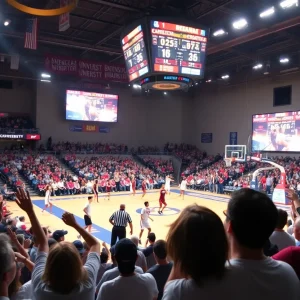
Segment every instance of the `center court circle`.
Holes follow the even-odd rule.
[[[164,213],[160,215],[157,211],[158,211],[159,207],[153,207],[151,210],[150,215],[153,216],[166,216],[175,215],[180,213],[180,209],[175,208],[171,207],[166,207],[163,212]],[[138,208],[136,211],[139,215],[141,212],[142,208]]]

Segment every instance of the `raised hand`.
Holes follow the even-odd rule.
[[[16,198],[17,196],[16,202],[19,207],[27,213],[29,213],[33,211],[33,205],[28,191],[25,192],[25,190],[21,188],[19,188],[17,189]]]
[[[7,227],[7,232],[12,242],[16,242],[17,241],[17,237],[15,233],[14,233],[10,227]]]
[[[299,199],[297,193],[293,190],[289,189],[285,189],[286,197],[289,200],[293,202],[300,200]]]
[[[62,215],[62,219],[65,224],[69,226],[74,227],[78,224],[77,223],[73,214],[66,212]]]
[[[26,259],[26,257],[25,257],[19,253],[18,252],[14,252],[15,256],[15,260],[18,262],[24,262]]]

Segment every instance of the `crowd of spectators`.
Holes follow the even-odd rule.
[[[65,155],[64,161],[78,176],[81,186],[85,187],[85,193],[92,193],[92,187],[94,180],[98,180],[99,188],[99,192],[105,192],[106,190],[107,182],[109,181],[113,191],[117,192],[122,191],[130,191],[130,181],[133,176],[136,181],[136,188],[141,189],[143,180],[146,180],[147,189],[158,189],[165,182],[165,178],[149,168],[137,163],[131,156],[87,156],[89,157],[68,154],[70,155]]]
[[[165,177],[167,175],[173,175],[174,172],[172,159],[168,159],[153,157],[143,156],[139,158],[142,160],[142,161],[148,168]]]
[[[33,127],[33,125],[29,117],[27,116],[15,116],[3,115],[5,116],[0,116],[0,128],[3,129],[11,129],[15,130],[22,129],[32,129]]]
[[[127,153],[128,149],[127,145],[121,144],[108,143],[104,144],[100,143],[96,143],[64,142],[58,142],[53,144],[51,143],[48,150],[51,150],[57,152],[81,153],[97,153],[110,154]]]
[[[44,300],[49,299],[65,299],[108,300],[112,299],[135,300],[168,300],[201,299],[250,300],[281,299],[298,300],[300,292],[300,249],[298,240],[300,239],[300,202],[295,192],[286,189],[287,197],[291,200],[294,222],[285,233],[284,228],[287,223],[287,213],[277,208],[265,194],[249,189],[242,189],[233,193],[225,212],[226,218],[224,224],[216,213],[205,207],[194,204],[186,207],[171,225],[166,240],[157,240],[154,233],[149,234],[145,247],[140,247],[138,237],[125,238],[109,249],[105,242],[101,244],[95,237],[79,225],[71,213],[65,211],[61,217],[67,228],[50,232],[48,228],[42,227],[35,213],[30,196],[21,190],[17,191],[17,203],[26,216],[16,217],[9,212],[6,202],[0,197],[0,287],[0,298],[17,300],[26,299]],[[76,230],[83,240],[68,242],[68,227]],[[131,224],[134,231],[138,224]]]

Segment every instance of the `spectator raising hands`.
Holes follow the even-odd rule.
[[[35,262],[35,266],[32,273],[32,282],[33,298],[37,300],[60,299],[68,299],[77,300],[81,299],[90,300],[94,299],[95,293],[95,283],[100,263],[100,246],[98,241],[81,227],[77,223],[73,215],[67,212],[63,214],[62,219],[66,225],[74,228],[83,238],[91,250],[84,266],[77,250],[73,244],[65,241],[54,244],[49,251],[48,240],[35,214],[31,200],[28,192],[26,193],[23,189],[18,189],[16,201],[20,208],[26,212],[32,225],[33,234],[35,235],[38,251]]]

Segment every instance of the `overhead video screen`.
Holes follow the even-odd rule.
[[[145,45],[144,33],[140,24],[138,27],[137,27],[122,39],[122,47],[129,78],[130,82],[149,72],[149,65],[147,55],[147,51]]]
[[[292,152],[296,152],[300,151],[300,111],[296,111],[292,112],[289,112],[257,115],[253,115],[253,120],[252,147],[252,151],[263,151],[286,152],[290,151]]]
[[[183,75],[204,76],[204,67],[206,55],[207,38],[207,34],[206,30],[182,25],[158,21],[151,21],[151,30],[153,69],[156,72],[165,72]]]
[[[83,121],[106,122],[117,122],[118,114],[118,103],[119,95],[105,94],[81,91],[67,90],[66,93],[66,119],[69,120]]]

